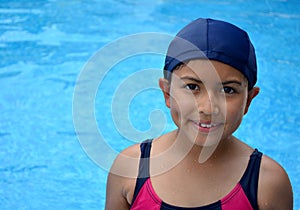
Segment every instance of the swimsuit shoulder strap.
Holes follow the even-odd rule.
[[[253,208],[254,209],[258,209],[257,198],[258,181],[259,177],[260,165],[261,161],[262,153],[255,149],[255,151],[251,154],[249,162],[246,170],[243,176],[240,181],[240,183]]]
[[[138,177],[137,176],[136,183],[133,198],[131,206],[133,204],[140,190],[146,181],[150,176],[149,168],[150,158],[150,154],[152,142],[153,139],[149,139],[145,141],[143,141],[140,145],[141,156],[140,154],[139,168]]]

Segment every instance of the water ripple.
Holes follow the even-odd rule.
[[[22,172],[31,171],[39,169],[43,169],[48,168],[47,165],[34,165],[32,166],[23,166],[25,167],[12,166],[1,168],[0,167],[0,172],[5,172],[18,173]]]
[[[8,72],[0,73],[0,79],[6,79],[4,78],[19,76],[17,75],[21,74],[21,71],[11,71],[13,72]]]

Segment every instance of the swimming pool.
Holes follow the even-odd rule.
[[[300,156],[299,128],[300,124],[299,98],[300,92],[298,69],[300,65],[298,57],[300,42],[300,4],[298,0],[286,1],[282,0],[246,1],[213,0],[208,4],[206,0],[192,1],[140,1],[126,0],[120,1],[96,0],[92,1],[74,0],[61,0],[19,1],[0,1],[0,45],[1,49],[0,72],[0,110],[0,139],[1,143],[0,158],[0,209],[104,209],[107,170],[101,168],[84,150],[75,131],[73,111],[74,103],[73,98],[78,79],[90,58],[110,43],[115,43],[119,38],[142,32],[155,32],[173,34],[191,20],[200,16],[227,20],[236,24],[248,31],[257,51],[259,74],[258,84],[261,88],[261,93],[255,100],[240,129],[236,134],[252,146],[256,147],[282,164],[290,176],[294,191],[295,209],[300,209]],[[135,141],[126,140],[124,131],[116,128],[111,109],[113,96],[116,96],[116,91],[126,79],[140,69],[162,69],[162,56],[148,55],[131,57],[115,65],[104,77],[95,98],[95,109],[97,125],[107,143],[117,152]],[[114,117],[125,117],[129,115],[132,127],[145,133],[152,125],[148,122],[149,112],[158,109],[165,113],[166,123],[162,120],[163,132],[173,128],[166,109],[162,109],[163,99],[156,87],[151,87],[134,95],[125,115]]]

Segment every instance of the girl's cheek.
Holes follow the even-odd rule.
[[[239,125],[241,122],[244,114],[242,113],[244,113],[243,108],[242,106],[239,106],[235,109],[231,109],[227,110],[226,117],[227,115],[227,122],[230,122],[228,123]]]
[[[191,113],[189,112],[193,111],[197,110],[197,105],[196,101],[194,97],[187,96],[183,97],[182,94],[179,98],[179,96],[172,97],[171,103],[171,107],[176,108],[178,112],[183,113]]]

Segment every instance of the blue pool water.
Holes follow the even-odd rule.
[[[193,1],[173,1],[169,0],[145,1],[124,0],[120,1],[98,0],[91,1],[75,0],[44,0],[34,1],[13,0],[0,2],[0,127],[0,209],[104,209],[107,169],[103,168],[87,153],[75,130],[74,114],[79,115],[74,109],[74,94],[78,79],[90,58],[97,52],[118,39],[133,34],[145,32],[156,32],[174,35],[181,27],[197,17],[209,17],[226,20],[236,24],[248,31],[257,51],[259,74],[258,84],[261,88],[261,93],[255,100],[240,129],[236,135],[252,146],[256,147],[279,162],[289,174],[294,190],[294,209],[300,210],[300,143],[299,139],[300,113],[299,59],[300,33],[300,2],[296,0],[235,1],[231,0]],[[122,82],[139,69],[162,69],[163,56],[151,55],[130,58],[115,65],[105,76],[95,97],[95,118],[98,128],[106,142],[116,152],[135,142],[125,137],[126,124],[120,126],[114,122],[112,105],[116,91]],[[158,109],[164,111],[166,122],[162,120],[156,125],[164,125],[162,133],[173,128],[167,109],[163,107],[163,99],[158,90],[154,87],[137,93],[123,113],[115,117],[119,119],[128,119],[135,131],[141,131],[141,139],[149,135],[146,131],[153,125],[148,120],[151,111]]]

